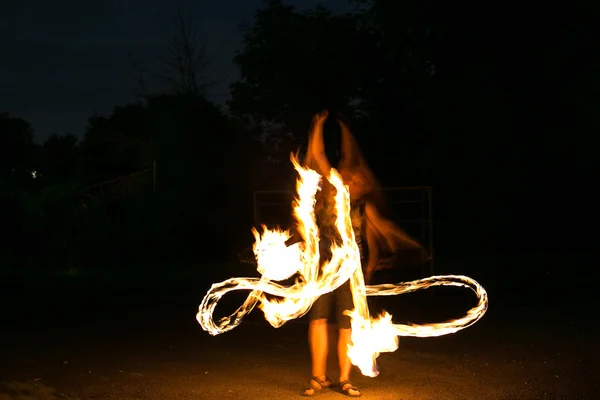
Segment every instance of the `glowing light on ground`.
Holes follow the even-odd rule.
[[[262,227],[262,234],[253,229],[256,241],[253,247],[261,278],[233,278],[212,285],[200,304],[197,319],[203,329],[214,336],[231,330],[240,324],[244,316],[258,305],[264,313],[266,320],[275,328],[282,326],[287,321],[301,317],[307,313],[314,302],[320,295],[333,291],[350,279],[355,309],[346,311],[352,322],[352,344],[348,349],[348,356],[364,375],[373,377],[379,374],[376,360],[381,352],[394,352],[398,347],[398,336],[428,337],[439,336],[456,332],[477,322],[487,311],[488,299],[485,289],[474,280],[466,276],[455,275],[435,276],[419,280],[394,284],[365,285],[360,262],[360,257],[350,218],[350,199],[348,190],[337,171],[333,169],[327,179],[335,188],[336,224],[341,240],[331,246],[332,258],[321,266],[318,241],[319,232],[314,213],[315,197],[320,187],[322,177],[315,171],[302,167],[292,154],[291,160],[299,176],[297,183],[297,197],[294,203],[294,215],[297,221],[297,228],[304,241],[287,247],[285,243],[290,237],[289,231]],[[385,313],[377,318],[371,318],[366,296],[389,296],[412,292],[435,286],[456,286],[470,288],[478,296],[478,303],[461,318],[440,323],[417,325],[392,324],[392,315]],[[251,291],[246,300],[234,313],[215,322],[213,315],[217,303],[225,294],[239,290]],[[276,282],[297,275],[294,285],[284,286]]]

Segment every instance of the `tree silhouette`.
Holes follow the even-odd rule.
[[[84,176],[86,184],[92,184],[126,175],[148,168],[152,165],[153,157],[151,144],[153,137],[153,131],[148,109],[141,103],[137,103],[115,108],[110,116],[93,116],[89,120],[85,135],[81,145],[84,159]]]
[[[78,145],[78,140],[74,135],[70,134],[61,135],[55,134],[47,139],[42,145],[41,150],[40,171],[38,171],[38,178],[43,179],[45,185],[72,180],[79,180],[80,164],[81,160],[80,153],[80,149]]]
[[[218,70],[214,62],[216,54],[209,49],[207,44],[200,36],[198,26],[192,23],[186,18],[184,10],[178,5],[172,19],[171,30],[167,39],[166,54],[159,57],[160,64],[159,68],[148,70],[144,67],[138,71],[137,86],[136,92],[143,98],[159,94],[205,96],[210,88],[219,83]],[[158,85],[158,91],[148,87],[154,80]]]
[[[0,113],[0,178],[6,186],[11,182],[19,187],[31,184],[32,177],[32,173],[35,169],[38,150],[33,141],[33,130],[28,122],[19,118],[14,118],[5,113]]]
[[[424,127],[425,115],[434,121],[436,78],[438,58],[436,52],[441,46],[441,37],[445,25],[436,12],[443,6],[442,2],[411,2],[401,5],[390,2],[372,0],[358,3],[353,13],[337,15],[322,7],[302,12],[275,0],[265,2],[264,6],[256,12],[252,24],[242,27],[243,41],[241,50],[234,59],[241,71],[240,80],[232,85],[231,110],[237,115],[248,116],[266,132],[265,126],[272,127],[273,134],[279,133],[279,142],[290,132],[297,138],[286,151],[293,150],[306,141],[307,122],[314,113],[322,110],[341,111],[353,120],[357,139],[367,154],[379,154],[373,165],[374,169],[385,173],[386,169],[379,161],[391,157],[397,158],[402,176],[395,175],[395,179],[401,178],[406,183],[424,184],[413,177],[427,169],[426,163],[433,157],[426,152],[431,140],[426,130],[439,127]],[[382,176],[383,181],[394,180]],[[392,137],[395,145],[389,146]]]
[[[307,123],[315,112],[325,109],[352,110],[351,102],[357,94],[354,70],[355,53],[359,50],[356,46],[355,20],[350,15],[336,15],[321,6],[306,12],[298,12],[291,6],[284,5],[279,1],[269,1],[255,13],[253,24],[242,26],[243,39],[242,49],[234,59],[241,71],[241,79],[232,85],[232,99],[229,105],[233,112],[240,115],[250,115],[257,122],[267,121],[271,123],[284,124],[295,133],[306,132]]]
[[[103,208],[107,214],[97,224],[112,220],[107,239],[124,254],[154,243],[155,256],[177,253],[182,259],[194,259],[197,255],[195,249],[198,238],[188,230],[192,225],[200,232],[219,226],[239,229],[235,234],[246,232],[251,216],[251,165],[253,154],[246,129],[241,124],[225,115],[221,108],[200,95],[188,94],[162,94],[150,96],[137,103],[115,108],[110,115],[92,117],[81,145],[85,181],[89,186],[81,193],[104,202]],[[216,251],[205,256],[226,257],[228,249],[238,243],[238,237],[226,229],[211,233],[206,243]],[[152,172],[146,170],[156,164],[156,193],[151,193],[149,181]],[[136,191],[127,191],[131,184],[136,186]],[[136,183],[147,182],[145,190]],[[100,215],[101,209],[93,212]]]

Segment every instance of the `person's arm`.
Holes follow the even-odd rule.
[[[294,231],[291,235],[289,239],[287,239],[284,243],[286,247],[289,247],[293,245],[304,241],[304,240],[300,234],[296,231]]]
[[[351,170],[353,174],[360,176],[364,184],[363,191],[363,195],[367,195],[380,196],[376,193],[380,189],[381,185],[369,167],[363,154],[355,138],[347,124],[342,117],[337,119],[341,130],[341,149],[340,160],[337,167],[341,171],[346,171]]]
[[[364,275],[365,283],[369,284],[376,270],[377,263],[379,262],[379,245],[377,239],[376,233],[371,226],[369,221],[365,220],[365,235],[367,244],[368,254],[367,265],[364,271]]]
[[[352,167],[357,167],[360,162],[360,154],[356,154],[358,147],[352,134],[348,126],[342,119],[338,118],[338,122],[340,127],[341,133],[341,146],[339,167],[341,170]]]
[[[313,117],[312,129],[309,137],[308,152],[307,159],[315,162],[319,170],[317,171],[325,177],[329,176],[331,166],[327,158],[325,153],[323,131],[323,125],[328,116],[328,112],[324,110],[324,112],[317,114]]]
[[[401,248],[412,248],[414,249],[421,248],[421,245],[413,239],[395,224],[391,221],[381,216],[375,206],[370,202],[366,202],[365,207],[365,219],[375,235],[383,238],[390,248],[394,252]]]

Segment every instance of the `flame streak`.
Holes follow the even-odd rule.
[[[435,276],[419,280],[394,284],[365,285],[360,262],[360,256],[350,217],[350,199],[348,190],[338,172],[332,168],[328,181],[335,187],[336,226],[341,238],[341,242],[332,244],[330,260],[320,265],[319,232],[314,211],[316,192],[320,190],[321,176],[313,170],[300,166],[292,154],[291,160],[299,174],[297,185],[298,196],[294,202],[294,214],[298,223],[298,231],[305,241],[288,247],[284,243],[290,236],[288,231],[270,230],[263,226],[263,235],[253,228],[255,239],[254,249],[261,278],[233,278],[212,285],[199,307],[197,319],[203,329],[214,336],[231,330],[240,324],[244,316],[258,304],[270,324],[276,328],[288,321],[304,316],[319,296],[335,290],[349,280],[355,308],[345,312],[351,317],[352,343],[347,350],[353,364],[365,375],[373,377],[378,375],[376,360],[380,353],[395,351],[398,347],[398,336],[429,337],[450,334],[470,326],[479,320],[487,311],[488,299],[485,289],[471,278],[459,275]],[[387,313],[378,318],[370,318],[366,296],[388,296],[412,292],[436,286],[455,286],[471,288],[480,300],[464,317],[446,322],[418,325],[393,324],[391,315]],[[245,301],[234,313],[215,322],[213,316],[217,303],[225,294],[238,290],[249,290],[250,294]],[[287,279],[295,274],[299,277],[292,286],[283,286],[273,281]],[[277,298],[267,298],[267,294]]]

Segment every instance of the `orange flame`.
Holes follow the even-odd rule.
[[[469,277],[456,275],[435,276],[411,282],[366,286],[361,268],[359,251],[350,219],[350,198],[348,188],[337,171],[332,169],[327,179],[336,189],[335,201],[336,227],[342,241],[331,245],[332,258],[321,266],[318,242],[319,232],[314,213],[316,192],[320,190],[321,176],[313,170],[301,166],[292,153],[291,160],[299,176],[297,183],[297,197],[294,202],[294,215],[298,223],[298,230],[304,241],[287,247],[285,243],[290,236],[289,232],[278,229],[271,230],[263,226],[263,234],[253,229],[256,241],[253,248],[261,278],[232,278],[213,285],[203,299],[196,317],[203,329],[213,335],[227,332],[240,324],[244,316],[258,304],[270,324],[276,328],[288,321],[304,316],[319,296],[335,290],[350,279],[355,309],[345,311],[351,318],[352,342],[347,351],[353,364],[359,368],[364,375],[373,377],[379,374],[376,360],[381,352],[394,352],[398,347],[398,336],[430,337],[453,333],[474,324],[486,313],[488,302],[487,294],[482,286]],[[370,317],[366,296],[384,296],[395,295],[441,285],[469,287],[477,294],[480,302],[462,318],[441,323],[418,325],[393,324],[391,315],[387,313],[376,319]],[[222,295],[235,290],[251,290],[250,294],[246,300],[234,313],[215,322],[213,318],[214,309]],[[275,282],[289,278],[296,274],[297,278],[293,285],[285,287]],[[265,294],[273,295],[280,299],[268,299]]]

